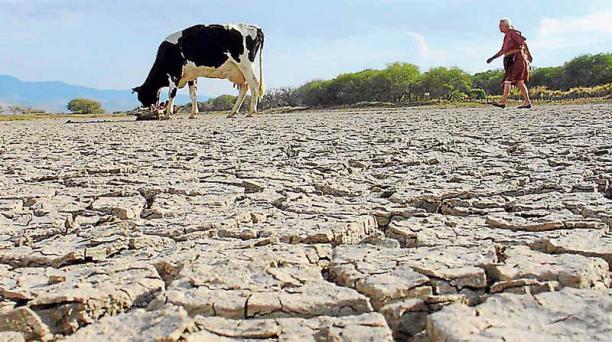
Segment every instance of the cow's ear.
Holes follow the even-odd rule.
[[[132,89],[132,93],[136,93],[140,92],[141,87],[136,87]]]

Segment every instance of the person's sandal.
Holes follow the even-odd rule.
[[[522,105],[516,108],[521,109],[530,109],[532,108],[532,104],[527,104],[529,105]]]
[[[506,106],[505,104],[501,104],[493,102],[491,103],[489,103],[493,106],[504,109]]]

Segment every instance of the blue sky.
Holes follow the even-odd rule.
[[[496,28],[501,17],[509,17],[528,39],[537,66],[558,65],[577,55],[585,53],[612,52],[612,0],[544,0],[540,1],[442,0],[329,0],[294,1],[286,0],[241,0],[219,1],[195,0],[0,0],[0,74],[9,74],[25,80],[60,80],[68,83],[107,89],[128,89],[142,83],[154,59],[158,45],[168,34],[198,23],[251,23],[260,25],[266,34],[266,45],[264,55],[267,87],[297,86],[313,79],[331,78],[340,73],[358,71],[367,68],[383,68],[388,63],[399,61],[417,64],[424,71],[433,66],[457,66],[474,73],[491,68],[484,61],[500,48],[502,36]],[[235,92],[226,80],[208,80],[200,83],[201,93],[213,96]]]

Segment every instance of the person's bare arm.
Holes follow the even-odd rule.
[[[501,50],[492,57],[487,60],[487,64],[489,64],[494,60],[503,55],[504,55],[504,52],[502,48]]]
[[[514,49],[506,51],[502,50],[501,50],[495,55],[487,60],[487,63],[490,63],[497,58],[503,55],[508,55],[516,53],[522,51],[519,49]]]

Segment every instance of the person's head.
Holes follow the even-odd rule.
[[[505,33],[509,30],[512,29],[512,24],[510,20],[511,19],[504,18],[500,20],[499,24],[499,28],[501,32]]]

